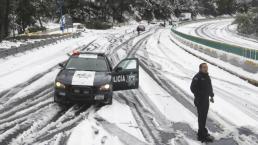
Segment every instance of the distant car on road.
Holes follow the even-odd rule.
[[[85,26],[81,24],[79,24],[78,26],[77,24],[76,31],[77,32],[85,32],[86,30]]]
[[[180,21],[187,21],[191,20],[191,13],[182,13],[179,18]]]
[[[61,69],[56,78],[54,86],[54,101],[61,104],[80,103],[94,103],[98,102],[104,105],[112,104],[113,91],[137,89],[139,85],[139,66],[137,58],[130,58],[122,60],[117,66],[113,69],[106,55],[101,53],[78,52],[74,52],[70,57],[68,61],[64,63],[59,64]]]
[[[166,23],[164,22],[162,23],[160,23],[161,28],[162,27],[166,27]]]
[[[153,21],[151,21],[150,24],[157,24],[157,22]]]
[[[144,25],[140,25],[137,27],[137,31],[145,31],[145,26]]]
[[[137,28],[138,35],[139,35],[141,31],[145,31],[145,26],[143,25],[139,25]]]

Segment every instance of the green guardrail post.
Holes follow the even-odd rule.
[[[246,49],[246,58],[250,58],[248,57],[250,56],[249,49]]]
[[[253,50],[253,59],[256,60],[256,50]]]
[[[245,49],[242,49],[242,54],[240,55],[244,57],[244,55]]]
[[[252,53],[255,51],[253,50],[251,50],[251,58],[254,59],[255,59],[254,55],[255,56],[254,54],[256,53]]]
[[[249,50],[251,51],[250,56],[252,60],[253,58],[253,50]]]
[[[247,58],[247,53],[245,52],[247,52],[245,48],[244,51],[244,57]]]

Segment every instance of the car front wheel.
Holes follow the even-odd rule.
[[[111,96],[112,97],[108,97],[103,103],[103,105],[112,105],[113,101],[113,97]]]

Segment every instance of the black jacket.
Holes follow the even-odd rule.
[[[200,72],[196,74],[193,79],[191,85],[191,90],[195,97],[206,99],[210,97],[208,96],[214,97],[214,96],[211,80],[209,74],[205,74],[205,73]]]

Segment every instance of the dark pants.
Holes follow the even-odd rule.
[[[203,138],[201,137],[206,137],[208,134],[208,130],[206,128],[206,124],[207,116],[209,108],[209,99],[206,98],[209,98],[210,97],[203,97],[203,98],[195,98],[195,104],[197,108],[198,116],[198,127],[199,125],[198,133],[198,137]],[[204,98],[206,99],[202,99]]]

